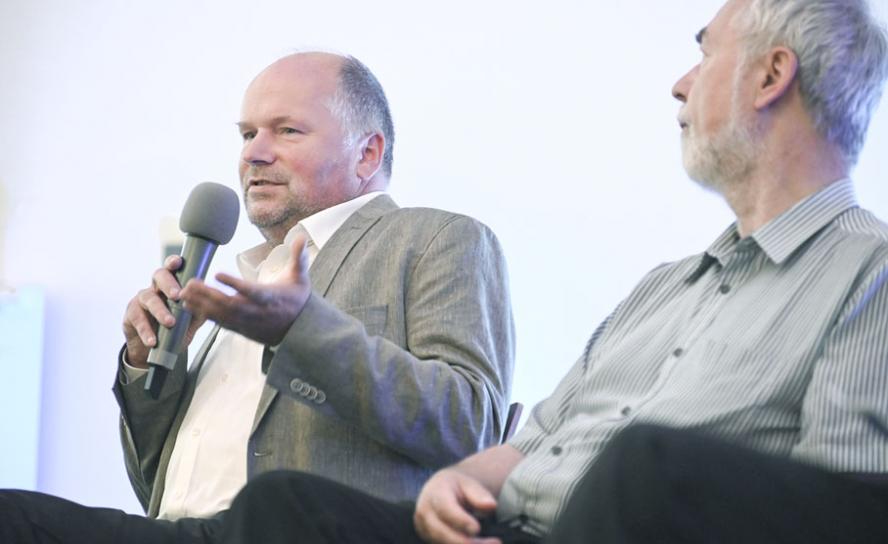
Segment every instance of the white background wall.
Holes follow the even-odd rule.
[[[514,397],[530,406],[548,393],[580,352],[590,332],[646,270],[661,262],[700,251],[732,220],[726,206],[685,179],[679,156],[678,104],[670,97],[670,87],[699,57],[693,35],[716,11],[722,0],[618,2],[556,0],[545,2],[451,0],[437,3],[397,1],[222,1],[2,0],[0,14],[0,279],[14,286],[44,286],[48,298],[38,488],[86,503],[140,510],[126,481],[116,433],[117,411],[110,391],[124,305],[160,262],[159,226],[163,217],[176,217],[193,184],[210,179],[235,186],[239,140],[235,128],[242,91],[258,69],[295,48],[319,46],[355,53],[377,73],[391,100],[397,134],[392,192],[400,204],[442,207],[479,217],[499,234],[509,260],[519,345]],[[855,175],[862,203],[887,218],[888,106],[875,117],[867,147]],[[257,232],[244,220],[232,244],[216,257],[217,269],[233,270],[234,252],[258,241]],[[877,0],[884,15],[888,0]]]

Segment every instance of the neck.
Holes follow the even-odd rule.
[[[260,232],[270,246],[270,247],[274,247],[283,243],[286,236],[292,227],[296,225],[296,221],[291,224],[287,223],[287,224],[264,228],[259,228]]]
[[[827,144],[818,137],[807,139],[795,133],[789,141],[794,145],[784,146],[765,144],[754,168],[745,179],[738,180],[727,188],[723,195],[737,217],[738,230],[741,237],[746,237],[805,198],[817,192],[833,182],[848,176],[848,168],[842,155],[833,145]]]

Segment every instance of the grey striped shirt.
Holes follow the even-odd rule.
[[[888,225],[857,206],[850,180],[841,180],[812,195],[742,240],[731,225],[704,253],[653,269],[594,333],[583,354],[549,398],[536,405],[525,427],[509,442],[526,455],[507,480],[499,497],[498,517],[503,521],[524,514],[536,530],[546,532],[581,475],[617,431],[639,421],[695,429],[779,455],[815,462],[835,471],[888,472],[888,439],[871,424],[872,417],[888,420]]]

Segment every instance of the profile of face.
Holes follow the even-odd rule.
[[[743,44],[733,22],[734,17],[745,4],[747,0],[730,0],[719,12],[709,25],[696,36],[704,58],[676,83],[672,91],[673,96],[683,103],[678,117],[682,132],[682,155],[684,167],[690,178],[707,188],[723,193],[748,176],[754,168],[757,151],[753,117],[745,91],[748,87],[743,64]]]
[[[358,196],[361,182],[357,175],[356,167],[360,154],[348,140],[346,131],[339,119],[330,111],[330,104],[337,87],[341,57],[322,53],[304,53],[283,58],[265,69],[251,84],[246,92],[238,125],[243,141],[239,171],[247,215],[267,239],[280,241],[298,221],[319,211]]]

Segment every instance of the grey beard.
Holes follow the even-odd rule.
[[[703,187],[723,195],[750,177],[755,169],[759,149],[752,130],[733,121],[730,126],[708,140],[702,143],[685,140],[683,144],[683,165],[689,177]]]

